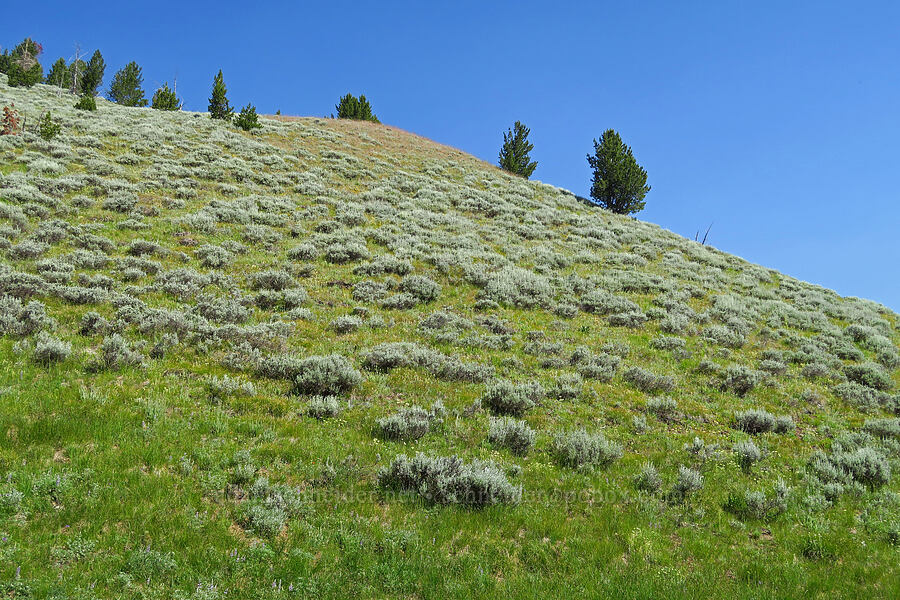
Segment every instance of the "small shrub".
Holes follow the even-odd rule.
[[[674,381],[673,377],[657,375],[647,370],[637,367],[631,367],[623,375],[624,379],[640,390],[646,393],[658,393],[671,391],[674,387]]]
[[[876,437],[885,439],[890,438],[900,439],[900,419],[896,418],[880,418],[866,421],[863,427],[864,431]]]
[[[763,456],[761,451],[752,440],[738,442],[734,447],[735,457],[741,468],[745,471],[749,471],[753,465],[762,460]]]
[[[102,365],[107,368],[112,369],[117,369],[129,366],[141,366],[143,363],[143,356],[132,348],[130,344],[119,334],[113,334],[104,338],[100,348]]]
[[[340,405],[336,396],[314,396],[309,401],[307,408],[307,413],[309,416],[320,420],[335,417],[340,413]]]
[[[723,383],[724,388],[732,391],[737,395],[742,397],[754,388],[761,381],[762,377],[760,372],[750,369],[742,365],[731,365],[725,369]]]
[[[493,463],[475,460],[467,464],[456,456],[432,458],[420,453],[411,459],[403,455],[396,456],[389,467],[380,469],[377,476],[378,486],[388,490],[415,492],[427,502],[439,504],[458,504],[475,508],[500,504],[517,504],[521,498],[522,490],[509,482],[503,470]]]
[[[671,491],[670,497],[674,500],[682,502],[686,501],[689,496],[703,488],[704,483],[704,479],[701,473],[697,470],[681,465],[679,469],[678,475]]]
[[[488,440],[496,446],[508,448],[512,453],[522,456],[526,455],[534,443],[536,435],[534,430],[530,428],[526,422],[509,417],[491,418]]]
[[[752,434],[756,434],[768,432],[774,430],[776,423],[776,419],[774,415],[763,409],[751,409],[744,411],[735,413],[735,427],[740,430]]]
[[[363,322],[359,316],[346,315],[345,316],[341,316],[331,321],[329,325],[332,330],[339,334],[345,334],[354,332],[362,326]]]
[[[70,356],[72,348],[70,343],[51,337],[43,331],[35,338],[35,347],[33,356],[35,361],[45,365],[66,360]]]
[[[848,379],[851,381],[870,388],[882,391],[886,391],[893,388],[893,381],[888,373],[879,365],[875,363],[870,362],[859,365],[844,365],[844,372]]]
[[[646,406],[647,411],[653,414],[662,421],[672,421],[678,416],[678,404],[674,399],[667,397],[653,397],[648,400]]]
[[[638,490],[653,493],[657,492],[660,488],[662,484],[662,480],[656,467],[650,462],[645,462],[641,469],[635,477],[634,484]]]
[[[411,275],[404,278],[400,285],[400,290],[413,296],[422,303],[427,303],[435,300],[439,297],[441,290],[441,286],[426,276]]]
[[[780,479],[776,483],[771,497],[762,491],[745,491],[743,495],[733,493],[728,496],[723,508],[727,511],[742,519],[753,518],[761,520],[771,520],[776,518],[787,510],[790,488]]]
[[[651,347],[660,350],[665,350],[669,351],[682,350],[685,348],[686,344],[685,340],[679,337],[660,336],[651,340]]]
[[[346,393],[360,383],[362,379],[361,375],[346,358],[338,354],[332,354],[325,356],[312,356],[302,360],[297,365],[297,374],[294,380],[296,393],[328,396]]]
[[[481,404],[494,414],[521,417],[544,398],[544,390],[538,383],[516,384],[506,380],[498,380],[489,386],[481,398]]]
[[[579,373],[563,373],[554,381],[554,385],[549,393],[554,397],[561,400],[571,400],[576,398],[581,394],[583,387],[583,379]]]
[[[773,430],[776,433],[781,434],[785,434],[795,430],[795,424],[792,417],[788,415],[781,415],[776,418]]]
[[[429,411],[417,406],[404,409],[397,413],[388,417],[377,419],[376,424],[381,436],[385,439],[396,440],[416,440],[424,436],[430,429],[432,425],[442,421],[444,411],[442,403],[436,402]]]
[[[623,456],[623,450],[621,446],[608,440],[601,433],[589,434],[584,429],[558,434],[553,438],[551,452],[557,462],[562,466],[574,468],[583,468],[600,467],[610,464]]]

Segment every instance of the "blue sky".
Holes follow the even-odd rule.
[[[255,104],[261,113],[329,115],[339,95],[366,93],[381,120],[495,162],[503,132],[518,118],[531,128],[538,167],[533,177],[587,196],[590,176],[585,156],[605,128],[616,128],[650,174],[646,209],[637,216],[689,237],[712,223],[711,245],[847,295],[871,298],[900,311],[900,209],[896,181],[900,159],[900,2],[520,2],[262,2],[106,3],[36,2],[19,4],[15,18],[4,23],[2,45],[8,48],[28,34],[45,45],[44,67],[60,56],[71,57],[76,41],[89,53],[99,47],[107,62],[106,85],[116,70],[133,59],[143,67],[146,93],[176,76],[187,109],[205,110],[213,74],[223,68],[232,105]]]

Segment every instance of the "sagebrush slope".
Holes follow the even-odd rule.
[[[800,596],[868,586],[887,594],[896,588],[900,501],[892,471],[900,454],[898,316],[881,305],[835,294],[644,223],[586,206],[565,190],[513,177],[463,153],[382,125],[323,119],[266,119],[252,136],[201,114],[123,108],[100,100],[96,114],[72,109],[75,99],[49,86],[13,90],[0,75],[0,106],[14,102],[32,124],[48,108],[62,123],[62,134],[48,143],[32,134],[0,137],[0,435],[0,554],[4,593],[68,597],[372,596],[471,597],[573,595]]]

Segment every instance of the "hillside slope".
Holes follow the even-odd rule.
[[[0,590],[8,597],[110,598],[473,597],[726,597],[897,596],[900,486],[893,473],[900,455],[898,316],[876,303],[835,294],[644,223],[585,206],[564,190],[510,176],[470,156],[385,126],[321,119],[271,120],[252,136],[201,114],[125,108],[101,101],[95,113],[74,110],[74,98],[46,86],[11,90],[0,75],[0,107],[13,102],[32,126],[46,108],[62,121],[62,135],[47,143],[33,134],[0,137]]]

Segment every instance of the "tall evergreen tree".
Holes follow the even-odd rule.
[[[163,87],[157,89],[152,98],[152,108],[161,110],[176,111],[181,109],[182,104],[178,99],[175,92],[169,88],[166,81]]]
[[[644,197],[651,188],[646,185],[647,173],[636,161],[629,146],[625,145],[617,132],[609,128],[602,135],[600,141],[594,140],[594,155],[588,154],[587,159],[593,171],[592,185],[590,194],[597,204],[615,213],[622,214],[631,214],[641,210],[645,207]]]
[[[9,87],[30,87],[43,80],[43,69],[38,59],[43,50],[42,46],[30,38],[26,38],[16,46],[11,53],[5,54],[0,62],[0,68],[7,74]]]
[[[55,62],[54,62],[46,76],[45,81],[47,84],[56,86],[62,88],[67,88],[69,81],[69,70],[65,60],[66,59],[60,58]]]
[[[338,118],[344,119],[363,120],[371,121],[376,123],[380,122],[376,116],[372,111],[370,103],[366,99],[365,95],[361,95],[357,98],[349,93],[340,99],[336,107]]]
[[[116,73],[108,91],[108,98],[121,105],[133,107],[142,107],[147,106],[148,102],[141,87],[143,81],[141,68],[136,62],[132,61]]]
[[[79,85],[81,93],[93,96],[97,95],[99,88],[102,84],[105,71],[105,62],[99,50],[96,50],[85,67],[84,72],[80,74],[80,80]]]
[[[527,138],[531,130],[517,120],[511,130],[503,134],[503,143],[499,155],[499,166],[504,170],[521,176],[527,179],[532,175],[538,163],[530,160],[529,154],[534,147]]]
[[[233,108],[231,107],[227,98],[227,89],[225,85],[222,71],[220,69],[213,82],[212,94],[209,100],[208,110],[212,119],[232,120],[233,112]]]

